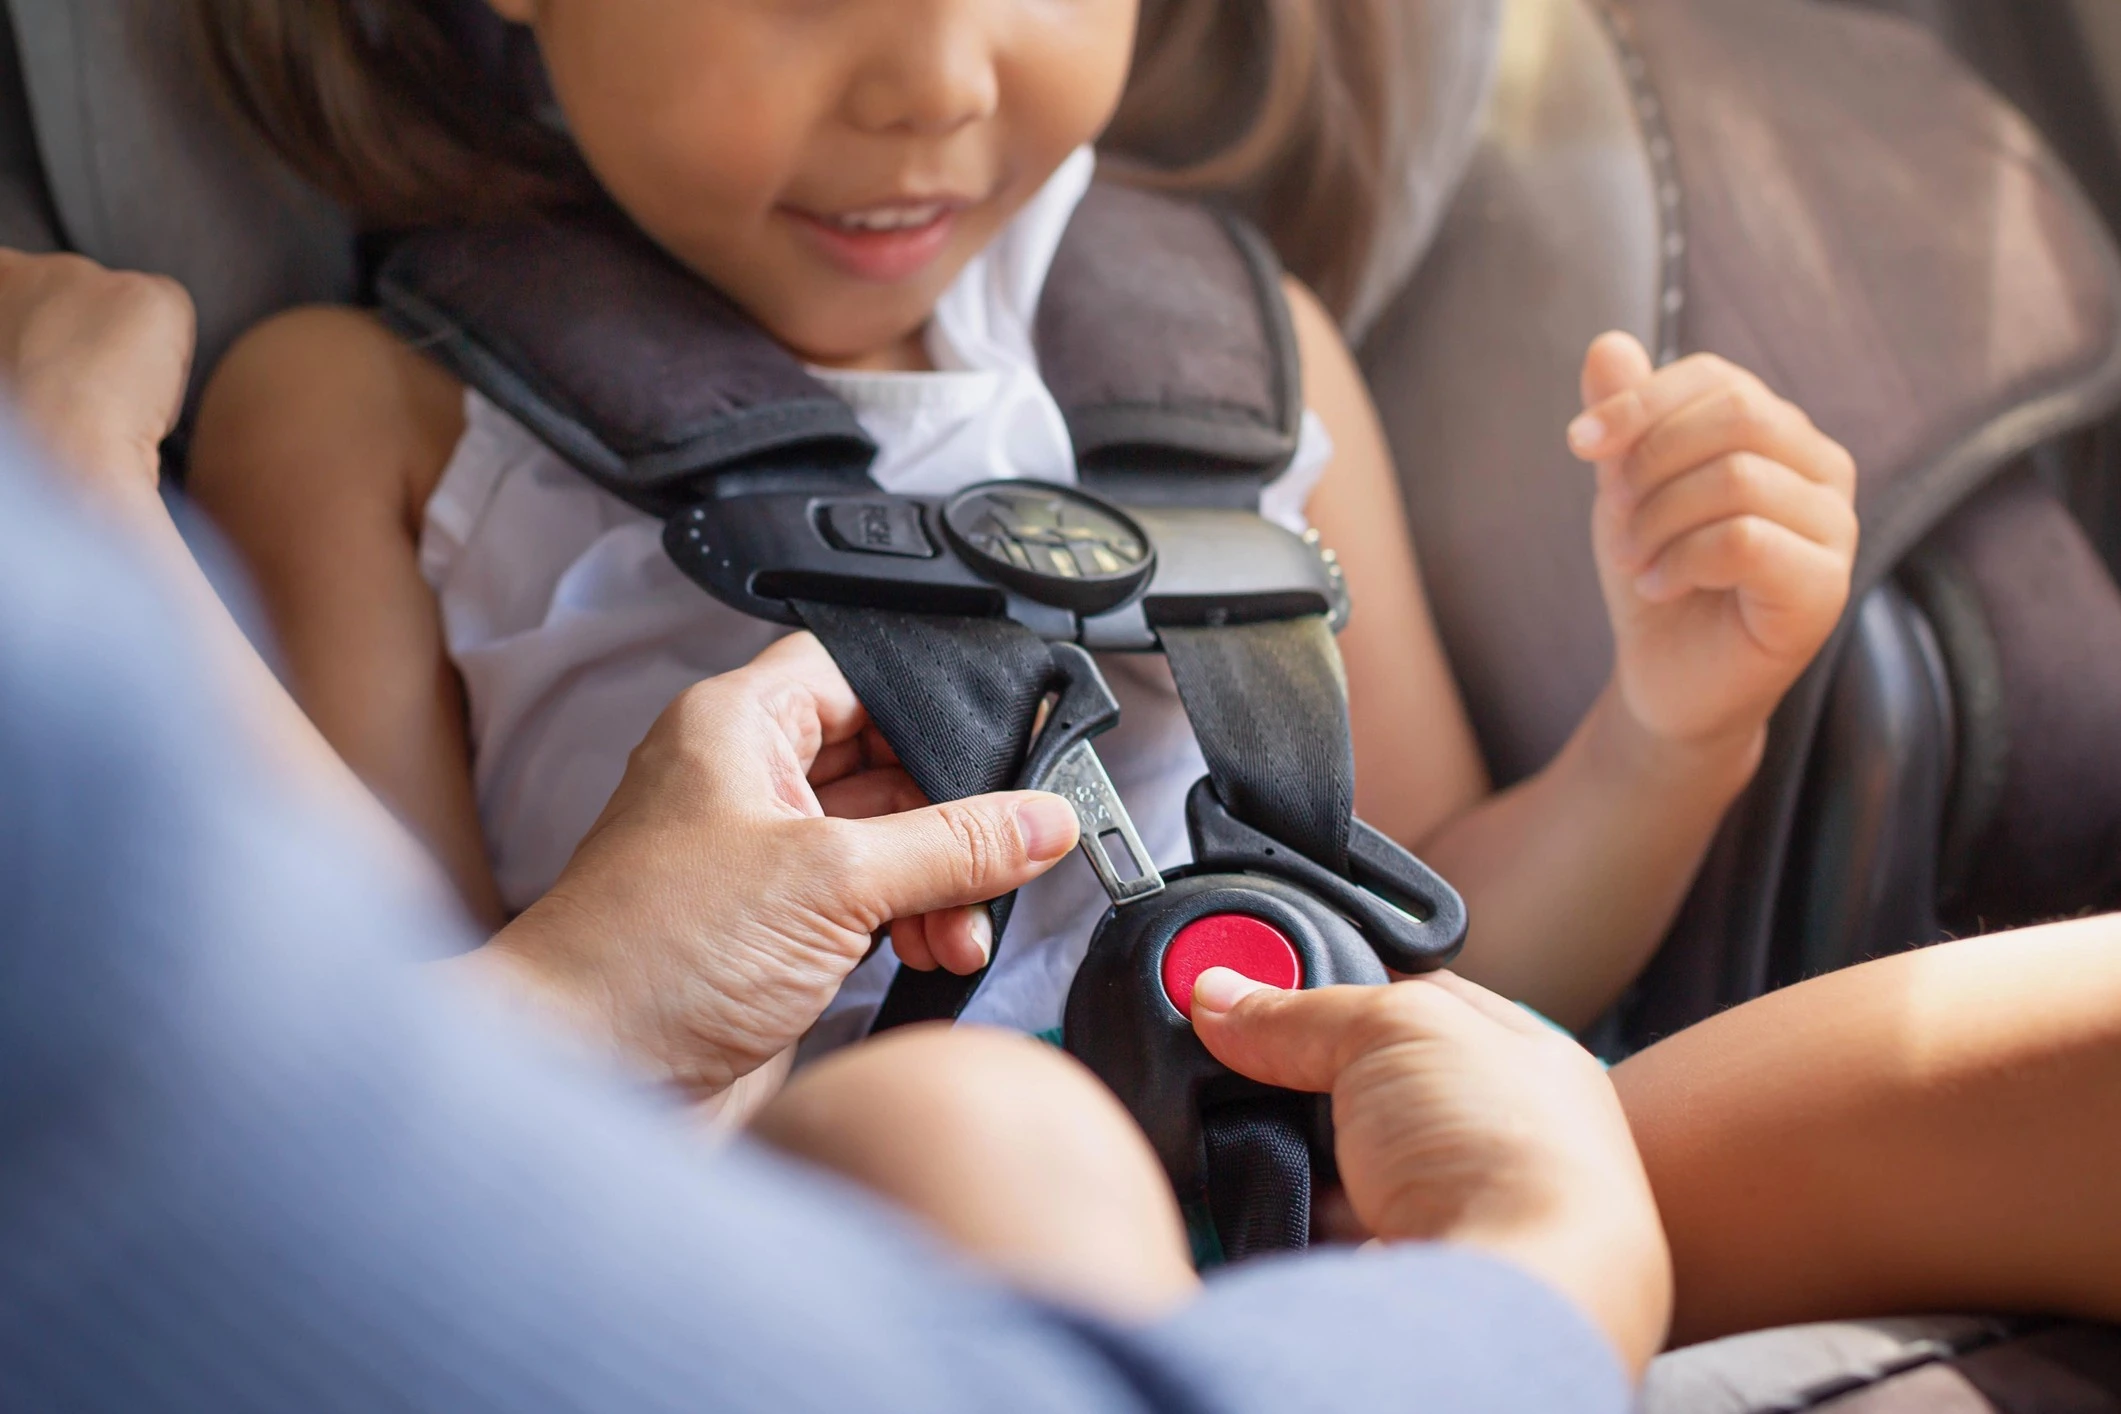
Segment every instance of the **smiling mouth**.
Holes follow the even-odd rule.
[[[890,283],[916,276],[942,254],[967,203],[955,199],[894,202],[829,214],[788,207],[783,209],[807,237],[809,246],[846,274],[864,281]]]
[[[933,202],[894,204],[834,215],[818,215],[814,219],[837,230],[856,233],[897,232],[919,229],[933,224],[948,212],[955,210],[955,203]]]

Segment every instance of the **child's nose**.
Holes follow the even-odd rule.
[[[993,7],[987,0],[930,0],[926,3],[890,7],[896,21],[880,38],[871,57],[859,72],[847,98],[850,121],[867,132],[908,131],[925,135],[942,135],[993,116],[1000,100],[994,37],[983,13]]]

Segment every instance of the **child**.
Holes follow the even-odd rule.
[[[530,96],[512,112],[464,57],[468,32],[499,54],[509,33],[470,6],[447,28],[411,1],[200,0],[236,98],[303,171],[376,220],[459,222],[599,187],[668,251],[731,297],[850,403],[883,449],[872,474],[886,489],[934,493],[1002,475],[1072,480],[1072,453],[1028,339],[1046,261],[1091,177],[1090,146],[1125,98],[1128,72],[1174,73],[1162,47],[1200,41],[1179,10],[1151,7],[1137,65],[1135,0],[850,0],[834,5],[493,0],[498,19],[534,27],[559,116]],[[1654,372],[1632,340],[1609,337],[1590,352],[1576,449],[1601,465],[1595,536],[1620,650],[1613,684],[1552,767],[1493,798],[1427,614],[1390,467],[1365,389],[1326,309],[1291,280],[1309,411],[1296,460],[1263,496],[1268,513],[1316,526],[1340,553],[1358,609],[1344,637],[1363,815],[1452,877],[1481,922],[1464,971],[1572,1026],[1590,1021],[1634,975],[1666,928],[1718,818],[1755,768],[1769,712],[1833,627],[1845,597],[1856,532],[1848,456],[1748,374],[1706,358]],[[597,814],[647,725],[691,680],[743,664],[778,631],[715,602],[666,562],[656,524],[596,488],[504,414],[358,313],[306,310],[254,331],[215,377],[194,442],[193,490],[249,557],[282,636],[295,690],[324,733],[444,859],[476,913],[494,923],[543,893]],[[1311,97],[1270,109],[1236,148],[1297,171],[1360,172],[1362,122],[1326,120],[1386,94],[1350,71],[1389,5],[1297,5],[1312,33],[1264,45],[1263,63],[1321,67],[1267,76],[1267,92]],[[1204,767],[1160,661],[1107,659],[1124,718],[1099,748],[1160,865],[1183,858],[1182,795]],[[1051,1029],[1104,898],[1089,870],[1072,863],[1023,892],[1005,951],[966,1015],[1031,1032]],[[893,929],[906,963],[973,971],[990,952],[981,913],[970,911]],[[893,963],[879,955],[851,980],[812,1038],[819,1047],[862,1034]],[[1363,224],[1327,190],[1301,212],[1320,231]],[[1354,252],[1325,243],[1314,277],[1346,290]],[[1290,249],[1320,249],[1316,231],[1291,229]],[[1166,90],[1149,112],[1197,107]]]

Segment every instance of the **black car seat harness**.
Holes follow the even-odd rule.
[[[1464,940],[1465,912],[1455,893],[1409,853],[1355,819],[1346,695],[1333,633],[1348,611],[1343,578],[1329,551],[1260,517],[1259,490],[1293,455],[1301,416],[1300,380],[1277,266],[1250,230],[1199,207],[1099,184],[1084,201],[1057,254],[1036,323],[1042,375],[1063,409],[1078,458],[1079,486],[991,481],[942,498],[887,494],[867,474],[876,449],[846,406],[725,299],[607,213],[418,233],[397,244],[378,275],[384,318],[606,489],[665,522],[665,547],[684,573],[733,607],[817,634],[916,784],[936,801],[1014,787],[1053,789],[1077,808],[1085,853],[1112,900],[1065,1003],[1064,1044],[1112,1086],[1146,1130],[1182,1198],[1204,1199],[1230,1259],[1308,1241],[1310,1186],[1332,1153],[1326,1103],[1241,1080],[1207,1055],[1188,1022],[1193,978],[1217,964],[1290,987],[1375,982],[1444,965]],[[1149,857],[1091,742],[1120,716],[1094,651],[1163,652],[1210,770],[1186,801],[1194,862],[1163,875]],[[957,1017],[982,979],[899,968],[875,1027]],[[991,903],[999,953],[1011,900]]]

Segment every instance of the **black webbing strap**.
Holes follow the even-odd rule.
[[[961,618],[796,601],[791,606],[828,650],[913,781],[931,801],[953,800],[1010,787],[1024,764],[1036,711],[1055,675],[1050,649],[1030,630],[1004,618]],[[955,1019],[986,973],[960,977],[939,968],[928,973],[901,967],[872,1027],[876,1031],[920,1021]],[[1012,894],[990,904],[997,952],[1013,901]]]
[[[1342,664],[1327,620],[1313,617],[1254,624],[1160,630],[1160,638],[1217,793],[1232,815],[1344,875],[1353,815],[1353,753]],[[1312,1184],[1307,1099],[1293,1096],[1233,1103],[1203,1115],[1208,1203],[1226,1257],[1233,1262],[1261,1252],[1302,1248],[1309,1242]]]
[[[1158,635],[1222,804],[1237,818],[1299,850],[1324,867],[1345,874],[1353,810],[1354,766],[1343,667],[1329,626],[1322,616],[1209,628],[1163,628]]]
[[[1232,1263],[1267,1252],[1300,1249],[1310,1242],[1312,1166],[1302,1110],[1313,1101],[1293,1096],[1234,1102],[1211,1110],[1203,1116],[1208,1205],[1225,1258]]]

